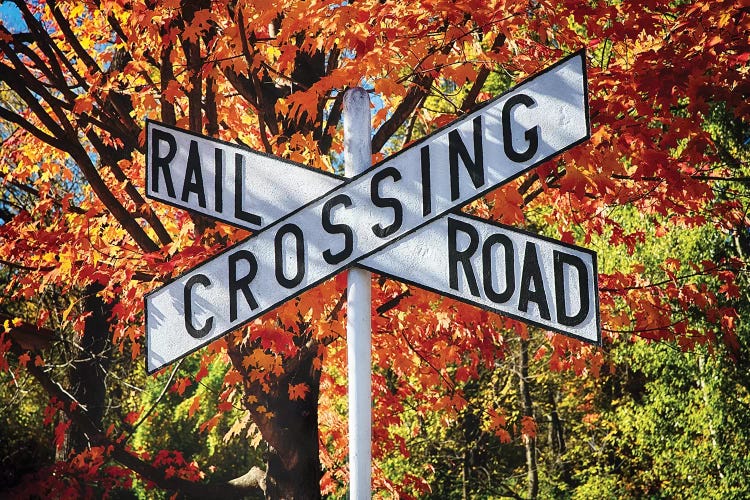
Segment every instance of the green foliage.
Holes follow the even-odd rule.
[[[577,487],[572,498],[742,498],[750,486],[747,479],[750,464],[745,453],[750,442],[747,411],[750,393],[727,370],[727,359],[723,353],[710,354],[703,348],[686,354],[667,344],[637,343],[618,347],[616,368],[602,380],[603,396],[609,396],[609,405],[599,405],[600,412],[590,425],[578,425],[573,434],[588,435],[589,439],[571,449],[570,458],[578,464],[576,476]]]
[[[550,355],[539,349],[542,345],[540,332],[533,333],[529,369],[537,432],[535,445],[538,453],[539,497],[562,499],[742,499],[750,489],[750,379],[750,325],[740,319],[736,328],[737,345],[722,342],[725,334],[711,313],[729,305],[735,307],[742,319],[750,316],[750,288],[746,275],[740,272],[735,283],[741,290],[737,299],[719,292],[723,284],[716,276],[697,271],[711,265],[724,266],[726,257],[746,258],[750,234],[742,222],[727,232],[710,226],[678,222],[669,215],[648,213],[626,204],[611,208],[609,213],[623,233],[634,236],[635,245],[611,245],[611,233],[593,236],[587,246],[598,251],[600,273],[630,272],[637,265],[649,270],[648,281],[656,289],[668,286],[693,287],[716,302],[709,308],[678,306],[680,294],[664,294],[663,307],[681,311],[698,341],[690,342],[685,335],[659,341],[638,338],[639,331],[622,330],[604,349],[605,364],[598,375],[587,368],[549,372]],[[431,486],[430,498],[498,498],[524,494],[527,473],[522,439],[519,430],[518,360],[509,356],[493,369],[484,371],[478,380],[460,386],[469,404],[455,419],[447,421],[434,415],[421,415],[406,409],[401,427],[391,431],[405,438],[411,455],[386,460],[383,466],[391,479],[420,474]],[[734,161],[737,179],[716,184],[716,203],[745,202],[749,127],[721,106],[714,107],[707,126],[727,161]],[[480,423],[488,408],[499,409],[506,416],[511,442],[503,443]],[[555,229],[543,223],[554,211],[543,205],[526,211],[528,225],[556,238]],[[555,439],[551,422],[554,413],[559,415],[564,433],[562,441]],[[586,235],[581,230],[573,234],[579,241]],[[683,263],[676,269],[670,266],[671,259]]]
[[[207,374],[196,383],[192,382],[186,386],[186,377],[199,371],[201,358],[196,354],[185,359],[176,371],[166,371],[158,376],[149,379],[144,390],[141,403],[143,408],[155,408],[144,424],[139,427],[133,437],[133,445],[138,449],[148,451],[153,457],[161,450],[179,450],[187,463],[194,462],[210,481],[227,481],[233,479],[232,471],[248,470],[254,465],[262,465],[262,450],[259,446],[260,439],[256,428],[249,422],[246,412],[238,408],[234,394],[222,393],[222,382],[230,365],[219,360],[207,365]],[[146,490],[141,482],[136,488],[139,498],[168,498],[164,491]]]
[[[479,379],[467,382],[456,387],[470,403],[452,419],[436,413],[420,413],[413,410],[407,402],[402,416],[402,425],[391,431],[403,439],[410,452],[409,457],[393,456],[384,461],[382,466],[388,477],[397,483],[405,477],[412,475],[423,478],[429,483],[431,491],[419,497],[439,499],[460,499],[467,495],[471,497],[500,497],[519,486],[519,482],[512,477],[508,479],[508,471],[522,471],[524,464],[523,450],[518,448],[518,442],[508,442],[496,434],[491,426],[490,410],[503,404],[512,406],[515,399],[515,388],[511,374],[501,369],[481,369]],[[511,426],[519,421],[519,412],[514,410],[509,419]]]
[[[0,492],[18,483],[22,477],[52,463],[54,459],[54,450],[50,445],[52,441],[52,433],[50,428],[42,425],[44,409],[47,403],[47,398],[40,388],[31,382],[27,376],[13,373],[12,371],[1,371],[0,376],[0,401],[4,402],[0,410],[0,482]]]

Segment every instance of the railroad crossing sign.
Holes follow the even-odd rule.
[[[458,208],[589,138],[584,52],[579,51],[496,98],[470,114],[428,136],[356,177],[345,179],[220,141],[184,132],[151,121],[147,125],[147,196],[240,226],[259,230],[253,236],[231,247],[146,296],[147,370],[151,373],[252,320],[350,266],[357,265],[555,331],[597,343],[600,337],[595,253],[456,212]]]

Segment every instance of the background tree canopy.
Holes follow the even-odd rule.
[[[0,0],[0,287],[1,488],[13,496],[72,497],[265,496],[269,498],[345,498],[348,484],[346,416],[345,273],[151,377],[144,371],[143,295],[250,233],[144,198],[144,121],[148,118],[341,174],[343,90],[362,85],[372,96],[373,160],[382,159],[570,53],[587,47],[592,139],[464,208],[466,212],[597,250],[604,345],[596,348],[376,275],[373,280],[373,488],[379,497],[490,498],[743,498],[750,489],[750,371],[747,279],[750,135],[750,4],[746,1],[507,1],[450,0],[390,1],[92,0],[84,2]]]

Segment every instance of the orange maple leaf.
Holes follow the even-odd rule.
[[[77,97],[73,108],[73,112],[77,114],[81,114],[91,112],[93,108],[93,98],[87,95],[82,95]]]
[[[218,423],[220,419],[221,415],[217,414],[199,426],[200,432],[210,432]]]
[[[193,399],[191,404],[188,410],[188,416],[191,418],[200,407],[200,399],[201,399],[199,395],[196,395]]]
[[[298,384],[290,384],[288,389],[289,399],[291,400],[304,399],[306,395],[309,390],[309,386],[303,382]]]
[[[162,95],[163,98],[168,102],[174,104],[179,97],[183,97],[185,94],[181,88],[178,82],[174,80],[170,80],[167,85],[167,86]]]
[[[186,388],[190,386],[191,384],[190,380],[186,377],[184,377],[175,382],[170,389],[171,392],[177,392],[180,396],[184,394]]]
[[[228,385],[232,385],[237,383],[242,382],[243,378],[241,374],[235,369],[230,369],[226,374],[224,379],[224,383]]]
[[[198,382],[203,378],[208,375],[208,366],[207,366],[209,361],[208,357],[204,356],[203,356],[201,360],[201,364],[199,370],[195,376],[196,382]]]

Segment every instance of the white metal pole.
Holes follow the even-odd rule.
[[[348,272],[347,295],[347,337],[348,357],[349,439],[350,497],[353,500],[371,499],[371,290],[371,273],[360,269],[350,268]],[[351,177],[364,171],[371,166],[371,124],[369,95],[360,87],[347,90],[343,102],[344,149],[345,176]]]

